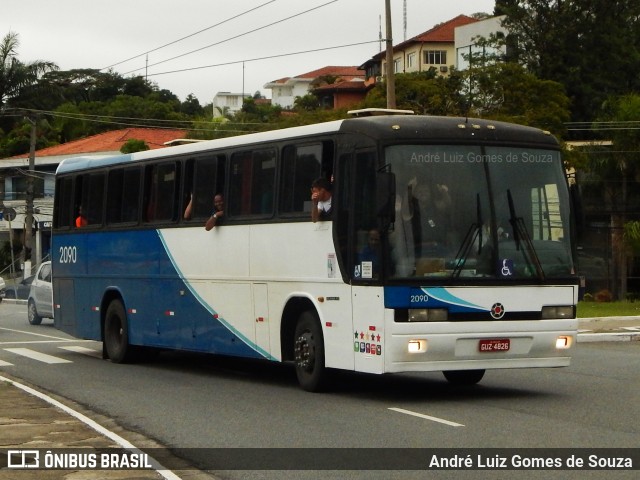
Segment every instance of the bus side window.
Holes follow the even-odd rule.
[[[74,226],[79,227],[102,225],[103,221],[103,202],[105,187],[105,173],[93,173],[76,177],[74,211]]]
[[[276,152],[272,149],[257,150],[234,153],[231,158],[231,166],[228,203],[226,207],[231,216],[254,215],[265,215],[273,213],[273,203],[275,183],[276,159]]]
[[[279,211],[286,214],[304,212],[308,213],[311,211],[310,190],[312,182],[321,175],[322,163],[322,144],[313,144],[309,145],[288,145],[283,150],[283,161],[280,188],[280,202]]]
[[[149,166],[145,172],[145,222],[168,222],[177,220],[177,202],[178,184],[177,179],[178,173],[175,161]]]
[[[130,223],[137,222],[138,218],[140,183],[140,168],[128,168],[126,169],[118,168],[109,172],[107,187],[107,224]]]
[[[67,228],[72,225],[72,221],[75,217],[72,216],[73,197],[73,179],[70,177],[57,180],[56,185],[54,201],[57,214],[54,218],[55,222],[55,228]]]
[[[226,155],[217,155],[208,157],[188,160],[185,173],[185,183],[183,197],[183,216],[185,220],[209,218],[213,209],[213,199],[215,194],[224,192],[225,169]],[[190,212],[186,213],[188,207]]]

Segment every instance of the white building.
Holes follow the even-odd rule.
[[[214,112],[213,113],[214,117],[220,117],[226,114],[234,114],[238,112],[242,109],[244,98],[248,96],[247,94],[227,92],[218,92],[213,99]]]
[[[503,47],[499,49],[492,48],[488,51],[486,46],[478,45],[478,39],[481,38],[489,39],[492,34],[506,39],[508,32],[502,25],[502,21],[506,16],[492,17],[462,26],[456,27],[454,33],[454,38],[456,57],[456,68],[463,71],[469,67],[469,59],[475,56],[500,55],[504,56],[507,48]]]

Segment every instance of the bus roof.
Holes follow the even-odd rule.
[[[340,132],[347,133],[357,133],[388,142],[400,141],[409,137],[416,138],[429,143],[446,143],[453,142],[463,144],[484,143],[518,145],[546,148],[558,148],[558,142],[550,133],[536,128],[496,121],[459,117],[382,115],[354,118],[224,138],[129,154],[98,157],[94,156],[76,157],[63,160],[58,167],[57,174],[154,158],[160,158],[183,154],[193,154],[210,150],[247,146],[263,142],[279,141]]]

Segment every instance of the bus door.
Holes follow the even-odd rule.
[[[255,324],[255,342],[258,347],[268,352],[270,351],[269,324],[268,291],[267,283],[253,283],[253,300]]]
[[[355,370],[370,373],[383,373],[384,365],[384,310],[382,288],[363,286],[352,286],[352,304],[354,335]]]

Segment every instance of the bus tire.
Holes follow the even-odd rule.
[[[326,381],[325,357],[323,333],[317,316],[312,311],[305,311],[301,313],[296,325],[294,337],[294,357],[295,369],[298,381],[301,387],[306,391],[315,392],[321,391]]]
[[[468,370],[448,371],[444,371],[443,373],[448,382],[454,385],[467,386],[474,385],[478,383],[483,377],[485,373],[485,369],[480,369],[478,370]]]
[[[28,304],[28,320],[31,325],[40,325],[42,321],[42,317],[38,314],[36,306],[34,301],[30,300]]]
[[[105,315],[104,336],[104,345],[107,357],[114,363],[125,363],[130,360],[132,353],[132,348],[129,344],[128,339],[128,323],[125,308],[120,300],[112,300],[108,307]]]

